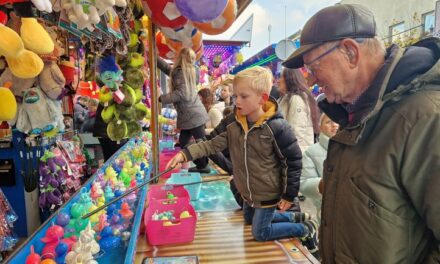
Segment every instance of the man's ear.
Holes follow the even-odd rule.
[[[355,66],[358,64],[359,58],[359,44],[357,44],[355,40],[349,39],[347,39],[342,41],[342,45],[344,54],[347,56],[349,63]]]

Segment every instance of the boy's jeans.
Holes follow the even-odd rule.
[[[280,239],[284,238],[299,237],[306,235],[306,230],[303,224],[299,223],[294,223],[292,212],[286,212],[282,213],[276,212],[276,207],[266,208],[253,208],[244,201],[243,206],[244,219],[247,224],[252,224],[252,233],[255,240],[260,241],[266,241]]]

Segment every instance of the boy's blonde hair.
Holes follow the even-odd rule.
[[[272,87],[273,75],[269,70],[259,66],[254,66],[241,71],[235,75],[234,80],[234,84],[240,81],[247,80],[251,83],[250,87],[253,91],[257,93],[257,94],[270,93]]]

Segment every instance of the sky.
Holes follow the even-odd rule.
[[[254,13],[252,38],[250,47],[243,47],[241,51],[245,60],[254,55],[269,45],[269,32],[268,28],[271,24],[270,39],[270,44],[276,43],[281,40],[299,30],[312,15],[322,8],[339,2],[339,0],[253,0],[250,5],[246,8],[240,16],[228,30],[222,34],[214,36],[210,36],[204,35],[204,39],[217,39],[226,40],[230,38],[243,23]]]

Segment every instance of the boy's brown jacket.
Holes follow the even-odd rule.
[[[235,119],[226,126],[226,130],[210,140],[189,146],[183,153],[188,160],[195,159],[213,154],[229,148],[232,164],[233,162],[234,181],[238,190],[250,206],[257,207],[264,207],[275,206],[281,198],[291,202],[298,194],[301,169],[301,152],[296,139],[289,125],[278,111],[276,102],[271,98],[263,107],[265,114],[249,129],[246,121],[246,117],[236,114]]]

